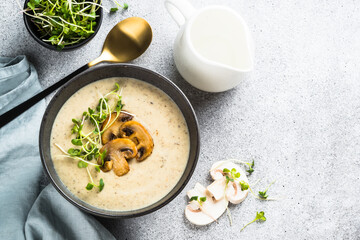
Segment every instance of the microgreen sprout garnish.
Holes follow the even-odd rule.
[[[226,179],[226,184],[230,183],[228,182],[233,182],[238,178],[240,177],[240,173],[235,170],[237,169],[233,168],[230,170],[226,168],[224,168],[223,170],[223,174],[224,173],[228,175],[225,175]]]
[[[237,172],[235,168],[234,168],[230,170],[226,168],[225,167],[222,171],[227,175],[225,175],[226,181],[226,188],[229,182],[238,182],[241,187],[241,190],[244,191],[248,189],[249,189],[249,184],[243,180],[239,181],[238,178],[240,178],[241,174],[238,172]]]
[[[267,199],[268,197],[267,192],[271,185],[275,183],[275,181],[274,181],[272,182],[271,182],[267,188],[263,191],[259,191],[258,194],[261,198]]]
[[[80,168],[86,168],[90,181],[86,187],[87,190],[91,190],[95,186],[101,191],[104,187],[104,183],[101,178],[98,185],[95,184],[89,170],[89,165],[95,168],[95,172],[100,172],[100,167],[104,164],[104,160],[106,156],[106,150],[100,153],[101,145],[102,147],[101,134],[112,125],[119,115],[124,105],[122,102],[122,98],[120,94],[120,86],[115,82],[115,89],[100,98],[97,106],[93,109],[89,107],[87,111],[83,113],[81,119],[72,119],[73,125],[71,132],[75,137],[70,142],[75,146],[66,151],[57,144],[55,144],[65,155],[64,156],[77,160],[78,160],[77,165]],[[113,121],[104,122],[107,118],[111,119],[111,114],[117,114]],[[93,129],[88,132],[84,132],[89,129]],[[99,165],[97,160],[102,163]]]
[[[258,194],[254,193],[253,189],[251,188],[254,187],[254,185],[251,187],[249,185],[249,189],[253,196],[258,199],[260,200],[271,201],[278,200],[282,200],[283,198],[284,197],[276,198],[269,198],[268,194],[267,193],[267,192],[271,185],[275,183],[275,181],[271,182],[267,188],[263,191],[259,191]]]
[[[200,198],[197,196],[193,196],[190,198],[190,202],[193,201],[194,201],[198,202],[201,207],[202,205],[206,200],[206,197],[200,197]]]
[[[264,216],[264,212],[262,211],[258,212],[257,211],[255,219],[252,221],[246,224],[241,230],[242,232],[244,228],[253,223],[257,221],[259,222],[263,222],[266,221],[266,217]]]
[[[255,171],[254,170],[253,168],[254,166],[254,161],[253,159],[252,163],[244,162],[244,164],[248,165],[249,169],[247,170],[246,171],[250,174]]]
[[[249,189],[249,184],[244,181],[240,181],[239,183],[241,187],[241,190],[244,191],[248,189]]]
[[[99,190],[100,193],[103,189],[104,187],[104,182],[102,178],[100,179],[99,184],[100,185],[97,185],[95,184],[88,168],[86,168],[88,174],[91,182],[89,182],[85,188],[88,190],[92,190],[94,188],[92,187],[97,187]]]
[[[122,5],[115,0],[112,1],[118,6],[113,8],[112,9],[111,7],[110,12],[115,12],[119,10],[119,8],[124,9],[124,10],[128,9],[128,5],[129,4],[125,3]]]

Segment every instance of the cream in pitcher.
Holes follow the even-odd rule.
[[[166,0],[165,5],[168,11],[177,24],[181,27],[174,44],[174,58],[176,66],[182,76],[192,85],[202,90],[210,92],[219,92],[228,90],[238,85],[241,81],[253,68],[253,43],[247,25],[238,13],[228,8],[220,6],[211,6],[196,11],[191,4],[185,0]]]

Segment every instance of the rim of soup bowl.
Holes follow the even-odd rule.
[[[167,78],[149,69],[131,64],[102,64],[91,68],[81,73],[73,78],[58,91],[51,100],[46,109],[41,122],[39,137],[39,147],[42,164],[45,171],[55,189],[68,201],[80,209],[97,216],[111,218],[130,218],[145,215],[155,211],[161,208],[173,200],[185,187],[192,176],[198,160],[200,148],[200,139],[198,121],[194,109],[184,93],[171,81]],[[184,117],[189,131],[190,145],[189,157],[184,171],[178,182],[166,195],[156,202],[142,208],[127,211],[109,210],[95,207],[75,196],[65,185],[57,174],[51,158],[50,146],[52,127],[58,112],[66,101],[76,92],[83,87],[93,82],[112,77],[123,77],[134,78],[148,83],[158,88],[168,95],[175,103],[178,106]]]

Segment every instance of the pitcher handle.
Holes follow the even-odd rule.
[[[165,6],[167,10],[173,19],[177,24],[179,26],[183,25],[194,13],[195,12],[195,8],[186,0],[165,0]]]

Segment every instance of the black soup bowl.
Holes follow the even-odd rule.
[[[175,198],[183,189],[189,180],[195,168],[199,154],[200,141],[197,118],[193,109],[189,101],[184,94],[176,85],[166,78],[159,74],[145,68],[128,64],[106,64],[93,67],[80,74],[75,77],[58,91],[49,104],[44,114],[41,125],[39,140],[40,154],[44,169],[51,181],[53,185],[62,196],[77,207],[87,212],[101,217],[126,218],[139,216],[147,214],[159,209]],[[148,83],[160,89],[168,95],[177,105],[181,111],[186,121],[188,127],[190,140],[190,149],[188,161],[185,169],[179,181],[171,191],[160,200],[150,205],[143,208],[129,211],[116,211],[97,208],[83,201],[74,195],[62,182],[55,170],[50,151],[51,132],[56,117],[63,104],[76,92],[83,87],[95,81],[114,77],[121,77],[134,78]]]

